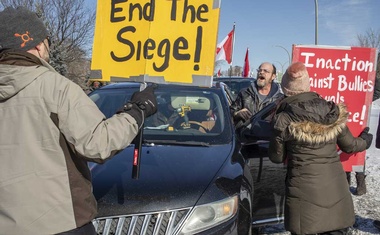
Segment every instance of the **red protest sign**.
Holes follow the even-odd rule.
[[[333,101],[337,103],[345,103],[350,113],[348,122],[348,126],[354,136],[358,136],[363,129],[367,126],[373,95],[375,82],[376,70],[377,48],[351,47],[325,46],[312,45],[310,46],[300,45],[293,45],[293,62],[299,61],[304,63],[309,73],[311,90],[318,93],[327,100]],[[359,172],[364,171],[365,159],[365,152],[353,154],[340,153],[340,157],[345,171],[354,171]]]

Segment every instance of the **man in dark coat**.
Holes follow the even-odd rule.
[[[342,151],[349,153],[359,152],[369,148],[372,141],[372,135],[368,133],[369,127],[365,128],[359,137],[354,138],[346,125],[349,114],[344,104],[338,104],[324,99],[315,92],[310,92],[309,76],[303,63],[298,62],[290,65],[282,79],[281,86],[285,96],[279,106],[273,121],[274,135],[270,142],[269,151],[270,160],[275,163],[287,163],[285,215],[285,228],[293,234],[346,234],[349,227],[353,225],[355,221],[354,206],[346,179],[346,175],[337,152],[337,144]]]
[[[231,106],[231,111],[234,121],[236,128],[239,128],[244,122],[248,120],[256,113],[262,109],[262,108],[276,100],[284,97],[282,93],[279,85],[274,81],[276,77],[276,67],[272,64],[268,62],[263,62],[257,70],[257,76],[255,81],[248,87],[239,92],[238,96]]]

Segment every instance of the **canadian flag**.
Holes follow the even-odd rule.
[[[219,68],[217,75],[217,77],[220,77],[221,75],[221,70]]]
[[[226,60],[230,65],[232,62],[233,42],[234,38],[234,28],[218,45],[217,43],[216,56],[216,61],[221,60]]]
[[[249,72],[250,74],[249,58],[248,53],[249,55],[249,48],[247,48],[246,55],[245,54],[245,59],[244,63],[242,76],[244,77],[248,77],[250,76]]]

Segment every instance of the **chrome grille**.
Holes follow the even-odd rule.
[[[107,217],[97,218],[92,221],[98,234],[101,235],[170,235],[175,234],[182,224],[187,217],[187,216],[191,208],[182,209],[173,211],[158,212],[147,214],[125,215],[121,216]]]

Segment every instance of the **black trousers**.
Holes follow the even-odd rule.
[[[68,231],[57,234],[55,235],[97,235],[97,234],[94,227],[92,223],[91,222],[87,224],[86,224],[81,227]]]

